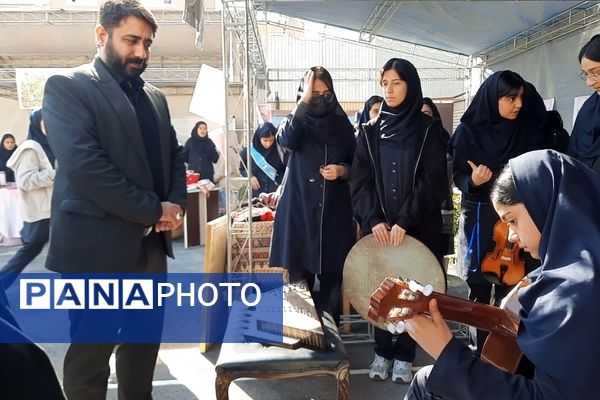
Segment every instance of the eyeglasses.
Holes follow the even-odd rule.
[[[333,93],[330,91],[326,91],[321,93],[317,92],[313,92],[313,96],[311,97],[315,97],[320,95],[322,96],[324,101],[328,103],[333,99]]]
[[[600,80],[600,72],[590,73],[589,74],[584,71],[581,71],[579,74],[580,79],[585,82],[587,83],[587,80],[590,79],[594,82],[599,82]]]

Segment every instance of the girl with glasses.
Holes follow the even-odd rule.
[[[594,93],[585,102],[577,115],[570,141],[568,150],[568,154],[583,162],[595,171],[600,173],[600,113],[599,109],[600,103],[600,35],[595,35],[583,46],[579,54],[579,60],[582,71],[580,75],[589,87],[594,89]]]

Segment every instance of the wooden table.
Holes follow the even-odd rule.
[[[202,192],[198,187],[189,187],[187,193],[187,207],[184,219],[184,242],[185,248],[202,245],[205,243],[206,229],[206,223],[218,217],[219,199],[220,188],[216,188],[206,193]]]

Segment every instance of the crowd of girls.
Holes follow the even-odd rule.
[[[408,60],[394,58],[385,63],[377,77],[383,93],[366,101],[355,133],[336,97],[331,76],[323,67],[312,67],[305,73],[298,90],[297,105],[276,131],[276,143],[288,159],[286,177],[274,225],[270,265],[288,268],[292,280],[306,279],[312,287],[317,277],[320,282],[320,308],[339,318],[340,291],[344,261],[355,240],[352,222],[357,221],[363,234],[372,234],[380,246],[401,246],[407,234],[423,242],[441,263],[443,256],[453,252],[444,231],[442,206],[447,207],[452,183],[462,192],[457,254],[458,271],[470,287],[470,300],[495,305],[513,288],[483,274],[481,266],[485,254],[494,248],[494,227],[500,219],[508,225],[507,242],[519,244],[531,285],[521,291],[522,321],[517,343],[527,360],[526,372],[512,376],[478,359],[486,333],[478,332],[475,352],[454,340],[434,301],[430,304],[431,316],[418,316],[408,322],[409,329],[395,339],[386,331],[375,329],[375,356],[369,376],[383,381],[391,374],[393,382],[414,382],[406,398],[478,399],[480,388],[460,384],[441,389],[437,372],[459,368],[462,374],[455,382],[472,381],[485,372],[494,378],[500,388],[498,398],[566,398],[584,398],[597,389],[587,374],[573,375],[574,367],[562,368],[559,364],[570,356],[548,355],[551,346],[580,350],[577,337],[587,344],[589,333],[564,335],[562,325],[582,322],[590,308],[574,299],[560,299],[577,288],[586,293],[594,284],[597,259],[587,241],[570,241],[583,235],[576,231],[561,234],[558,222],[571,216],[586,219],[586,235],[598,236],[600,222],[596,208],[587,207],[600,196],[600,179],[593,171],[600,172],[600,99],[600,34],[584,46],[579,56],[584,80],[596,91],[583,106],[576,121],[570,144],[558,113],[546,111],[542,98],[534,86],[513,70],[496,71],[482,83],[452,136],[443,128],[435,103],[423,96],[418,71]],[[274,127],[266,124],[256,132],[252,152],[261,152],[263,159],[272,166],[272,179],[265,179],[262,168],[256,170],[252,186],[256,191],[271,190],[280,185],[284,159],[272,147]],[[417,343],[439,362],[412,380],[412,363]],[[584,370],[591,371],[593,358],[582,356]],[[573,267],[591,280],[572,276]],[[566,253],[557,249],[559,238],[567,247]],[[590,191],[582,192],[574,182],[580,181]],[[571,208],[580,202],[583,208],[575,213]]]

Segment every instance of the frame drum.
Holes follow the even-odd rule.
[[[446,282],[442,267],[432,252],[422,243],[413,237],[406,235],[402,244],[397,247],[390,245],[379,245],[371,233],[355,244],[349,253],[345,261],[343,275],[343,285],[345,294],[349,299],[355,310],[366,320],[378,327],[385,330],[385,324],[376,322],[368,318],[368,313],[371,295],[387,277],[400,277],[414,280],[424,285],[431,284],[436,292],[446,293]]]

